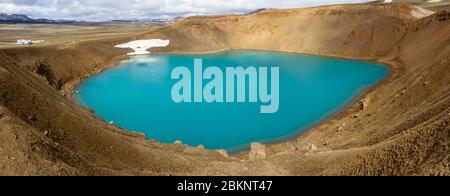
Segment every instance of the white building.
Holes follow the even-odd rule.
[[[17,39],[17,44],[22,45],[30,45],[34,43],[32,42],[34,41],[30,40],[19,39],[18,41]]]

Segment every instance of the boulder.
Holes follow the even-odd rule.
[[[178,140],[177,140],[173,143],[176,144],[183,144],[182,141]]]
[[[196,147],[199,149],[204,150],[205,148],[205,146],[201,144]]]
[[[226,158],[229,158],[229,153],[228,155],[227,151],[220,149],[221,150],[216,150],[216,152],[217,152],[221,155]]]
[[[372,100],[372,98],[370,94],[368,95],[359,101],[359,105],[361,110],[366,110],[370,104]]]
[[[266,146],[264,144],[258,143],[257,144],[256,142],[251,144],[251,149],[249,153],[249,159],[252,160],[262,159],[266,158]]]
[[[344,128],[344,126],[347,124],[345,123],[344,123],[338,127],[336,131],[338,132],[342,132]]]
[[[314,151],[318,149],[316,145],[309,143],[298,143],[297,145],[297,149],[299,150]]]

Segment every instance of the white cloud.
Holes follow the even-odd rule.
[[[214,14],[237,13],[243,13],[261,8],[291,8],[312,6],[330,4],[367,2],[369,0],[120,0],[118,1],[104,0],[7,0],[0,0],[0,12],[25,14],[35,18],[64,19],[71,19],[97,21],[101,21],[115,19],[134,19],[151,18],[167,16],[181,16],[199,14]]]

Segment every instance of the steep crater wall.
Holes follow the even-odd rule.
[[[103,174],[115,175],[128,174],[158,175],[165,174],[199,174],[212,175],[223,174],[246,175],[330,175],[347,174],[351,175],[432,174],[449,175],[448,157],[449,131],[449,93],[450,14],[444,11],[431,16],[418,18],[410,13],[417,8],[406,4],[361,4],[287,10],[269,10],[245,16],[191,17],[145,34],[114,39],[85,42],[70,46],[32,47],[0,50],[0,72],[1,134],[10,139],[2,141],[3,149],[9,149],[0,160],[14,174],[60,174],[64,175]],[[151,49],[157,53],[195,53],[212,52],[233,49],[259,49],[324,55],[347,58],[376,60],[390,65],[393,72],[388,80],[364,96],[365,100],[363,110],[355,103],[334,118],[295,140],[268,146],[266,160],[239,161],[227,158],[222,153],[187,147],[181,144],[165,145],[146,140],[140,135],[123,131],[102,121],[91,111],[81,107],[70,98],[71,87],[84,78],[114,65],[128,51],[112,48],[116,44],[131,40],[147,38],[171,39],[169,47]],[[306,152],[298,148],[299,144],[315,144],[319,150]],[[25,155],[11,161],[13,154]],[[54,153],[56,149],[61,149],[60,153]],[[20,146],[15,149],[7,146]]]

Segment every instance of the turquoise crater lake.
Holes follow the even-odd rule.
[[[276,52],[235,50],[222,53],[203,55],[148,55],[136,56],[122,62],[119,66],[87,79],[76,89],[80,92],[74,95],[76,100],[93,110],[108,122],[112,121],[118,126],[128,130],[145,133],[149,139],[153,139],[165,143],[172,143],[179,140],[186,144],[193,146],[203,145],[208,149],[225,149],[230,152],[236,152],[248,148],[252,142],[260,142],[265,143],[282,141],[296,136],[333,114],[350,102],[363,91],[385,78],[390,71],[387,66],[361,61],[355,61],[324,57]],[[266,67],[275,66],[279,67],[279,108],[276,113],[268,114],[260,113],[261,103],[176,103],[172,101],[171,94],[172,87],[178,80],[171,80],[171,72],[175,67],[182,66],[194,69],[194,59],[203,58],[203,69],[211,66],[220,67],[224,73],[227,66],[255,67],[262,66]]]

